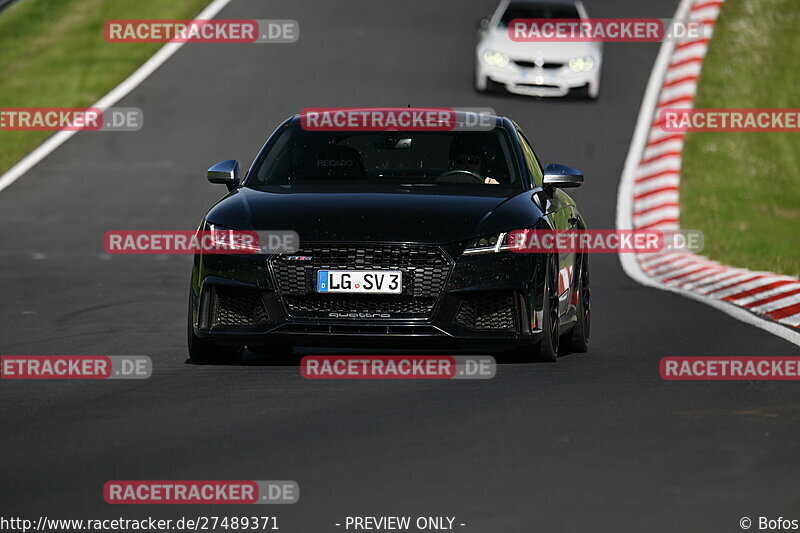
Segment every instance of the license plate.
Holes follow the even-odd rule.
[[[367,293],[400,294],[402,290],[402,272],[391,270],[360,271],[350,270],[322,270],[318,272],[317,285],[317,290],[321,293],[337,292],[344,293]]]

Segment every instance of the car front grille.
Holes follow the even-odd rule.
[[[211,292],[211,328],[230,327],[252,327],[268,321],[268,316],[260,291],[225,287],[212,287]]]
[[[431,313],[436,304],[437,298],[420,298],[408,295],[329,294],[316,294],[301,296],[285,296],[285,302],[288,308],[294,313],[302,313],[331,318],[336,318],[330,314],[348,314],[353,313],[371,315],[391,315],[389,316],[368,316],[351,318],[412,318],[420,316],[426,316]]]
[[[535,61],[521,60],[514,60],[513,62],[518,66],[525,68],[534,68],[540,66],[544,69],[559,69],[563,67],[565,63],[559,62],[545,62],[541,65],[537,65]]]
[[[496,294],[466,297],[462,302],[456,317],[456,322],[461,325],[474,330],[516,330],[515,309],[513,294],[504,294],[496,295]]]
[[[555,85],[546,84],[526,83],[517,83],[516,86],[519,87],[531,88],[554,89],[559,89],[559,87]]]
[[[287,314],[293,317],[308,318],[350,318],[354,319],[425,318],[431,315],[442,293],[453,264],[440,248],[435,246],[396,244],[365,245],[361,244],[311,244],[290,255],[278,255],[271,258],[272,271]],[[318,271],[325,269],[358,270],[399,270],[403,272],[403,283],[402,294],[356,294],[316,293],[316,276]],[[390,316],[337,316],[331,316],[332,312],[340,315],[354,313]]]

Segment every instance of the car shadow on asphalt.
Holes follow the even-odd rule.
[[[516,354],[483,350],[460,351],[446,350],[428,350],[422,351],[416,350],[362,349],[298,349],[293,354],[279,353],[270,353],[266,351],[255,352],[246,349],[240,361],[227,363],[222,362],[204,365],[200,365],[187,358],[184,364],[200,366],[254,366],[299,367],[303,357],[310,355],[367,356],[464,356],[488,355],[494,357],[497,365],[541,364],[546,365],[551,363],[525,359]],[[570,354],[561,354],[558,359],[568,358]]]
[[[523,95],[513,93],[503,90],[486,93],[474,92],[482,97],[507,99],[511,100],[543,103],[562,104],[568,103],[573,104],[577,103],[579,104],[592,105],[597,104],[598,99],[593,100],[573,93],[568,93],[567,95],[559,97],[546,97]]]

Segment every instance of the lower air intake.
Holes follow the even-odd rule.
[[[223,287],[213,287],[212,292],[212,316],[211,327],[242,327],[255,326],[269,320],[262,298],[261,292],[252,290]]]
[[[513,294],[494,295],[472,296],[463,299],[456,318],[457,323],[468,328],[476,330],[497,330],[512,331],[516,330],[515,309]]]

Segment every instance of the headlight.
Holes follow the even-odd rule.
[[[594,65],[594,61],[593,57],[589,56],[583,57],[578,57],[570,59],[568,65],[570,69],[574,72],[584,72],[588,71],[592,69]]]
[[[486,63],[490,65],[502,67],[508,65],[509,61],[509,56],[501,52],[496,51],[489,49],[484,52],[483,58]]]
[[[508,234],[504,232],[497,235],[487,236],[475,238],[468,241],[465,249],[462,255],[468,255],[500,252],[501,251],[510,250],[508,239]]]
[[[244,232],[227,228],[207,222],[206,226],[211,235],[214,247],[220,249],[241,251],[247,253],[257,252],[261,250],[255,232]]]

